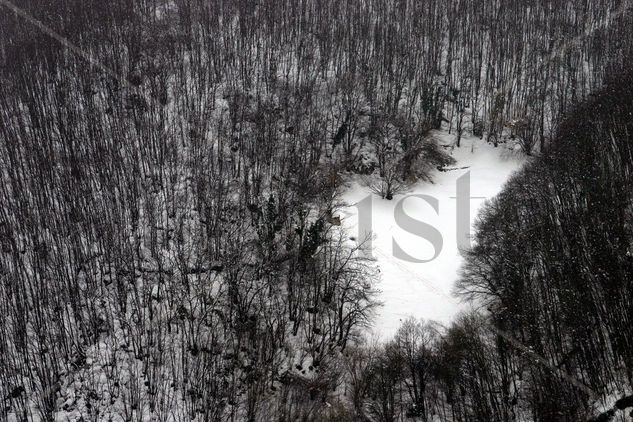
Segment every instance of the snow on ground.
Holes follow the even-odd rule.
[[[456,236],[456,183],[458,178],[470,172],[470,215],[471,227],[480,208],[486,200],[497,194],[511,174],[521,166],[526,158],[502,145],[497,148],[475,137],[462,138],[461,148],[454,148],[451,153],[458,163],[449,167],[458,169],[443,172],[436,170],[433,175],[433,183],[420,182],[404,194],[396,195],[393,200],[386,200],[370,193],[368,188],[356,182],[342,197],[346,205],[341,211],[344,225],[352,236],[362,239],[364,233],[359,233],[358,220],[360,207],[364,216],[371,211],[372,221],[372,251],[380,270],[381,278],[377,288],[381,291],[379,298],[383,305],[378,311],[373,332],[379,338],[388,339],[395,333],[401,322],[409,316],[446,323],[460,310],[467,307],[451,295],[462,259],[458,251]],[[435,259],[424,263],[409,262],[393,256],[392,241],[396,242],[408,255],[421,260],[428,260],[434,256],[434,247],[427,239],[404,231],[395,221],[394,212],[399,201],[403,201],[404,211],[408,216],[431,225],[441,233],[443,241],[442,248]],[[441,145],[452,145],[456,137],[445,132],[434,133]],[[439,212],[423,199],[408,196],[414,194],[430,195],[438,200]],[[371,195],[371,206],[366,198]]]

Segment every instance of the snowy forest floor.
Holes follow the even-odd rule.
[[[368,188],[358,181],[353,181],[349,189],[343,194],[342,224],[352,236],[362,239],[364,234],[359,232],[359,208],[367,214],[371,206],[372,230],[371,250],[380,270],[379,299],[383,306],[378,309],[371,334],[383,340],[391,338],[403,321],[410,316],[446,324],[461,310],[467,307],[451,294],[463,259],[459,253],[456,236],[456,182],[461,177],[470,174],[470,213],[471,231],[479,209],[485,201],[500,192],[506,180],[526,161],[526,157],[519,151],[504,144],[495,147],[484,140],[470,136],[462,138],[460,147],[453,146],[455,142],[455,135],[443,130],[432,133],[457,162],[444,171],[433,170],[432,182],[420,181],[402,194],[394,196],[393,200],[387,200],[369,192]],[[398,202],[403,200],[404,213],[415,219],[431,225],[442,234],[443,246],[435,259],[423,263],[409,262],[393,256],[393,247],[394,240],[409,255],[420,260],[428,260],[434,256],[434,247],[429,241],[402,229],[395,223],[394,214]],[[438,199],[439,213],[423,199],[408,196],[422,194]]]

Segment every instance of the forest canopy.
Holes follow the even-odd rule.
[[[0,314],[0,419],[18,420],[248,420],[393,420],[403,417],[460,421],[512,421],[521,413],[539,421],[576,420],[591,412],[591,398],[558,376],[561,370],[602,394],[631,386],[630,192],[632,87],[630,75],[602,85],[627,65],[633,49],[633,17],[625,1],[260,0],[46,1],[0,2]],[[336,215],[346,180],[364,177],[370,190],[388,200],[415,182],[432,181],[435,169],[451,164],[451,158],[430,133],[441,126],[455,136],[455,148],[466,133],[495,144],[516,143],[526,155],[538,155],[485,209],[479,223],[475,247],[468,257],[460,290],[489,307],[489,315],[463,315],[446,329],[429,322],[407,320],[394,340],[374,346],[364,338],[378,304],[376,265],[363,254],[363,239],[349,239]],[[513,335],[560,370],[554,373],[532,362],[487,329],[491,324]]]

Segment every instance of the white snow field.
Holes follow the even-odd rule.
[[[403,320],[410,316],[446,324],[465,306],[451,295],[462,260],[457,244],[456,235],[456,183],[458,178],[470,172],[470,220],[471,230],[478,211],[486,200],[496,195],[513,172],[521,167],[526,158],[520,153],[511,151],[502,144],[497,148],[476,137],[464,137],[461,142],[461,148],[447,149],[456,160],[450,171],[433,170],[432,182],[419,182],[404,194],[394,196],[392,201],[370,193],[368,187],[356,182],[343,195],[344,206],[341,210],[343,225],[353,237],[363,239],[367,235],[359,232],[359,208],[365,213],[372,212],[372,252],[380,270],[379,299],[384,305],[378,309],[372,334],[383,340],[391,338]],[[410,217],[431,225],[442,234],[443,246],[434,260],[422,263],[410,262],[393,256],[393,240],[407,254],[419,260],[430,260],[436,252],[431,242],[422,237],[409,233],[398,226],[394,219],[394,212],[399,201],[403,201],[404,212]],[[440,145],[453,145],[456,136],[438,130],[433,134],[439,141]],[[407,196],[416,194],[428,195],[438,200],[438,213],[423,199]],[[371,202],[366,199],[371,195]]]

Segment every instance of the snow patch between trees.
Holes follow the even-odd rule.
[[[479,209],[485,201],[500,192],[505,182],[525,161],[525,157],[503,145],[496,147],[476,137],[471,136],[462,139],[460,148],[454,147],[454,136],[442,131],[437,131],[433,133],[456,161],[449,171],[436,170],[432,175],[432,183],[422,181],[414,185],[408,192],[394,196],[393,200],[386,200],[370,192],[366,186],[355,181],[343,195],[345,206],[342,210],[342,223],[352,237],[362,240],[363,234],[359,232],[359,203],[371,195],[372,237],[372,253],[380,269],[379,298],[383,305],[377,312],[372,334],[382,339],[390,339],[408,315],[447,324],[465,306],[452,296],[451,291],[457,278],[462,259],[458,249],[456,237],[456,180],[470,172],[470,210],[471,230]],[[433,245],[427,240],[407,232],[400,228],[394,220],[394,211],[397,203],[402,200],[406,215],[431,225],[442,234],[443,246],[437,257],[427,263],[411,263],[393,256],[393,240],[408,254],[419,259],[431,259],[435,253]],[[403,199],[414,194],[424,194],[436,198],[439,203],[439,214],[425,201],[418,198]]]

